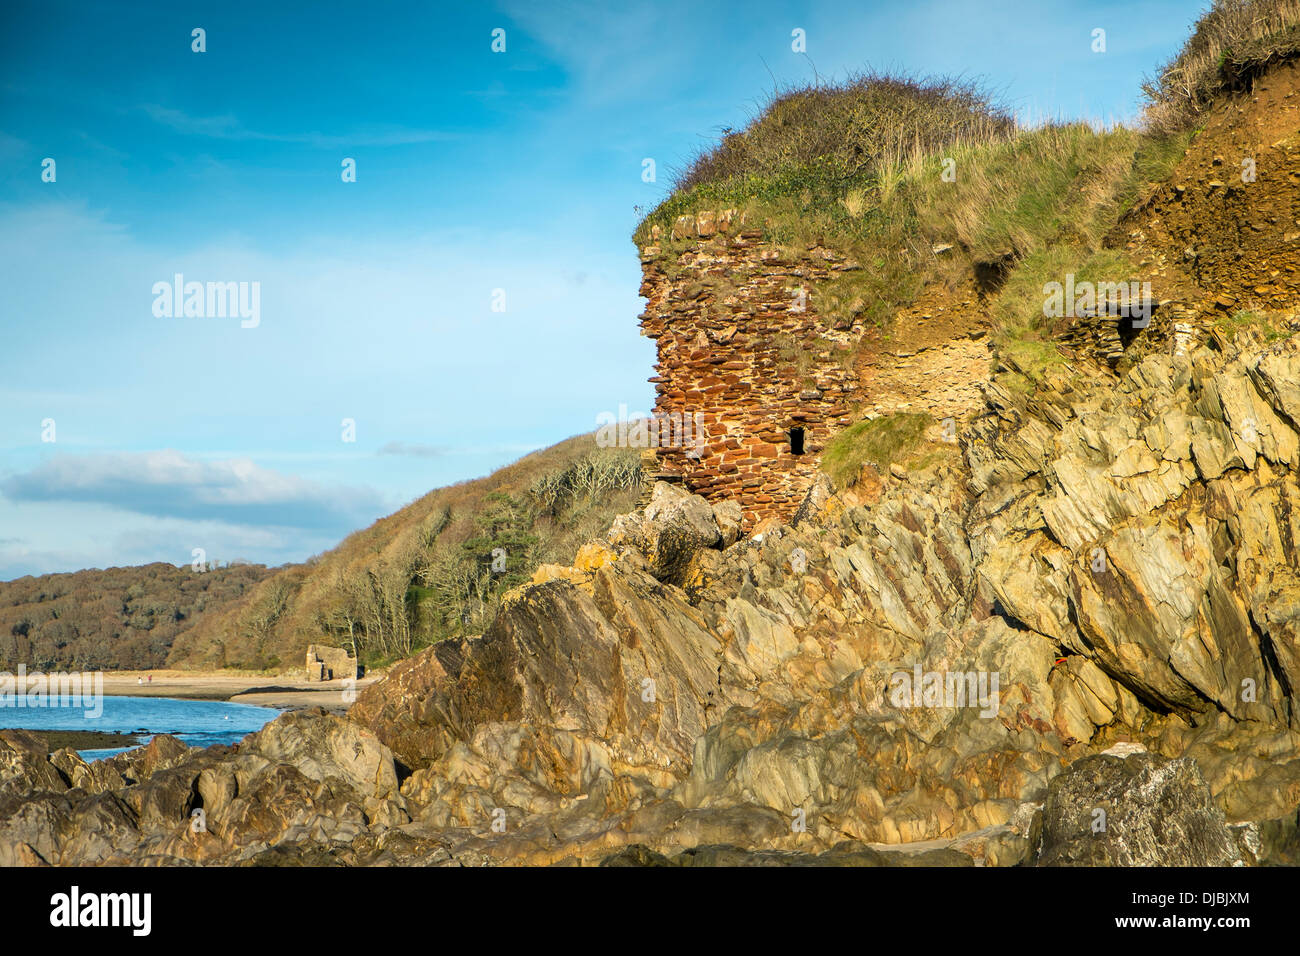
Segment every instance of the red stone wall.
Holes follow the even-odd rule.
[[[806,493],[825,442],[835,431],[851,423],[851,404],[859,397],[856,372],[838,360],[833,349],[850,347],[860,335],[860,327],[836,328],[816,313],[813,283],[859,266],[822,247],[792,250],[766,243],[759,232],[746,229],[730,211],[680,218],[668,238],[654,228],[651,244],[642,249],[643,276],[641,294],[649,300],[640,320],[643,333],[657,342],[656,415],[701,416],[705,448],[698,460],[687,457],[687,448],[660,448],[657,453],[661,473],[680,477],[687,488],[711,500],[735,500],[741,504],[747,529],[769,515],[788,520]],[[804,428],[804,454],[792,454],[790,429]]]

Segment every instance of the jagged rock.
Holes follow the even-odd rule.
[[[153,736],[145,746],[131,749],[107,759],[106,763],[129,783],[136,783],[147,779],[156,772],[176,766],[190,755],[190,748],[177,738],[167,733]]]
[[[671,859],[642,845],[633,845],[605,858],[599,865],[610,867],[822,867],[899,867],[932,866],[967,867],[975,865],[970,856],[954,850],[938,849],[909,853],[885,853],[864,845],[846,841],[822,853],[773,850],[753,850],[725,845],[694,846]]]
[[[60,863],[60,846],[75,826],[73,819],[75,803],[67,794],[38,789],[20,793],[11,787],[0,794],[0,866],[55,864]]]
[[[18,731],[9,730],[0,735],[0,793],[11,789],[18,792],[43,791],[59,792],[68,789],[69,783],[56,767],[48,761],[44,744],[31,735]]]
[[[969,449],[978,501],[973,531],[990,545],[979,572],[1007,613],[1072,652],[1088,658],[1139,698],[1190,715],[1221,708],[1244,720],[1288,720],[1295,709],[1285,698],[1293,663],[1288,653],[1292,585],[1287,560],[1262,559],[1262,552],[1289,554],[1290,527],[1276,517],[1289,499],[1294,478],[1277,475],[1276,467],[1294,467],[1296,434],[1286,420],[1273,414],[1252,370],[1271,360],[1273,379],[1284,382],[1294,349],[1275,348],[1214,361],[1203,350],[1190,357],[1150,355],[1114,384],[1114,397],[1059,384],[1035,397],[1040,406],[1032,410],[1004,393],[991,396],[999,418],[982,423]],[[1261,647],[1255,629],[1262,623],[1277,647]],[[997,488],[1019,487],[1019,502],[996,492]],[[1224,556],[1236,553],[1233,573],[1223,567]],[[1267,581],[1250,569],[1268,566]],[[1084,728],[1075,718],[1071,736]]]
[[[282,717],[235,748],[190,749],[170,738],[93,766],[0,737],[0,864],[163,862],[482,865],[635,863],[780,865],[1176,861],[1151,833],[1186,832],[1198,861],[1287,859],[1300,788],[1300,651],[1299,494],[1288,405],[1297,350],[1278,346],[1147,357],[1122,375],[1050,373],[1032,394],[989,384],[986,411],[962,428],[962,463],[915,470],[856,499],[815,482],[791,527],[769,517],[760,534],[732,542],[735,513],[662,483],[645,512],[620,517],[605,544],[583,549],[572,567],[510,592],[483,637],[430,647],[363,692],[345,720],[311,712]],[[1083,806],[1097,793],[1112,795],[1110,843],[1093,843]],[[1164,820],[1137,806],[1134,786],[1165,800]],[[1025,810],[1042,804],[1042,820],[1033,834]]]
[[[69,782],[72,787],[79,788],[89,793],[101,793],[124,788],[127,784],[126,780],[113,764],[103,760],[88,763],[75,751],[70,748],[64,747],[50,756],[49,761]]]
[[[1241,865],[1242,860],[1235,841],[1194,761],[1187,759],[1172,760],[1151,754],[1139,753],[1124,757],[1095,755],[1076,762],[1050,784],[1041,820],[1035,824],[1033,862],[1040,866],[1212,866]]]
[[[127,859],[138,846],[140,839],[140,820],[128,799],[113,792],[101,792],[76,803],[70,815],[66,832],[62,834],[56,856],[52,850],[47,862],[56,863],[96,864]],[[158,817],[152,815],[144,822],[145,826],[157,825],[160,821]]]
[[[1244,850],[1259,864],[1277,866],[1300,866],[1300,811],[1281,818],[1244,826],[1239,842],[1245,845]]]
[[[320,712],[306,711],[283,716],[246,740],[238,752],[224,746],[197,751],[168,736],[157,736],[148,746],[90,765],[70,750],[58,751],[42,768],[32,762],[28,768],[27,792],[0,795],[0,864],[120,864],[150,860],[175,863],[185,861],[234,862],[273,846],[346,845],[366,830],[408,824],[390,753],[374,736],[354,722]],[[52,789],[45,785],[65,773],[79,785]]]
[[[604,867],[670,867],[676,865],[669,858],[640,844],[635,844],[610,855],[601,861],[600,865]]]
[[[661,580],[679,584],[683,582],[692,558],[698,550],[715,547],[724,540],[713,508],[702,498],[667,482],[656,482],[650,502],[640,515],[627,515],[616,518],[609,534],[609,541],[616,546],[635,548],[644,555],[653,574]],[[726,510],[723,517],[730,522],[731,511]]]
[[[723,548],[729,547],[739,539],[741,532],[743,513],[739,504],[733,501],[716,502],[711,506],[714,518],[719,530],[721,544]]]
[[[338,779],[367,799],[388,800],[397,797],[398,784],[391,751],[372,734],[355,722],[316,709],[286,714],[269,723],[259,732],[249,735],[241,745],[241,753],[259,755],[273,763],[292,765],[310,779],[320,781]]]
[[[405,768],[413,769],[426,763],[432,754],[440,752],[445,745],[428,739],[436,718],[431,709],[438,699],[435,694],[438,688],[459,675],[469,644],[458,639],[442,642],[396,664],[382,683],[369,685],[360,692],[354,705],[349,709],[348,717],[378,734]]]
[[[188,822],[190,813],[195,805],[195,783],[200,770],[192,763],[184,763],[178,766],[155,772],[142,782],[123,791],[123,798],[132,811],[139,827],[146,829],[166,829]]]
[[[824,473],[819,473],[813,480],[803,500],[800,504],[791,520],[791,524],[796,527],[807,522],[816,522],[826,518],[825,512],[830,503],[836,499],[832,480]]]

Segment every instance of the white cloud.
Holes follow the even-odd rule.
[[[13,502],[73,502],[105,505],[138,514],[278,527],[346,531],[383,513],[388,504],[372,489],[326,487],[312,481],[260,467],[248,458],[209,462],[190,457],[173,450],[151,452],[128,452],[53,456],[31,470],[0,481],[0,490]]]

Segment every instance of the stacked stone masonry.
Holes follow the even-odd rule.
[[[686,440],[656,449],[660,477],[678,481],[711,501],[734,500],[741,505],[746,530],[768,517],[790,518],[816,474],[818,455],[832,433],[852,422],[852,405],[862,397],[850,354],[862,328],[841,322],[839,328],[816,312],[813,285],[860,266],[837,253],[821,247],[790,249],[764,241],[760,232],[746,228],[734,210],[680,217],[667,238],[657,226],[642,253],[644,279],[640,293],[649,301],[641,317],[642,333],[657,343],[655,414],[663,422],[683,422]]]

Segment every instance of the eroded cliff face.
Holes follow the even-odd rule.
[[[662,505],[683,494],[660,485],[658,519],[629,540],[625,527],[596,559],[522,591],[453,673],[427,657],[406,664],[400,701],[382,684],[369,690],[351,714],[397,746],[400,759],[418,770],[402,786],[417,821],[471,832],[485,807],[508,807],[506,833],[466,836],[476,850],[514,859],[595,858],[609,848],[636,842],[665,853],[700,842],[824,852],[843,839],[894,844],[959,837],[998,863],[1016,855],[1047,784],[1070,762],[1121,743],[1195,761],[1229,822],[1244,823],[1293,815],[1300,798],[1295,702],[1300,521],[1296,422],[1300,420],[1300,338],[1226,354],[1202,348],[1187,356],[1152,355],[1123,377],[1063,369],[1030,398],[988,385],[986,410],[960,437],[963,462],[883,482],[875,502],[850,506],[819,485],[792,526],[718,551],[707,531],[690,533],[698,548],[677,587],[661,580],[651,559],[662,538],[703,523]],[[900,705],[897,688],[917,671],[997,677],[997,703],[960,706]],[[790,829],[800,810],[808,832]]]
[[[67,751],[48,760],[14,740],[6,742],[0,837],[8,862],[425,862],[506,864],[765,861],[896,863],[888,847],[930,852],[927,863],[1152,859],[1138,804],[1164,786],[1213,861],[1281,859],[1292,853],[1300,794],[1300,642],[1300,484],[1300,335],[1272,345],[1150,356],[1124,376],[1063,369],[1031,396],[987,384],[985,408],[958,436],[960,455],[920,472],[862,482],[855,499],[817,482],[790,524],[751,538],[739,537],[740,512],[660,483],[647,510],[617,520],[607,540],[584,547],[574,567],[547,566],[510,598],[482,639],[430,648],[366,690],[345,719],[310,712],[284,716],[234,749],[189,750],[161,738],[143,752],[88,766]],[[1104,790],[1133,831],[1120,843],[1093,851],[1074,830],[1092,790]],[[1055,779],[1073,762],[1105,751],[1124,762],[1147,750],[1157,764]]]
[[[1244,308],[1293,309],[1300,303],[1300,147],[1300,65],[1293,61],[1277,65],[1255,83],[1249,95],[1220,102],[1204,119],[1203,132],[1194,139],[1170,180],[1152,193],[1122,221],[1114,236],[1152,273],[1158,298],[1184,301],[1193,316]]]

